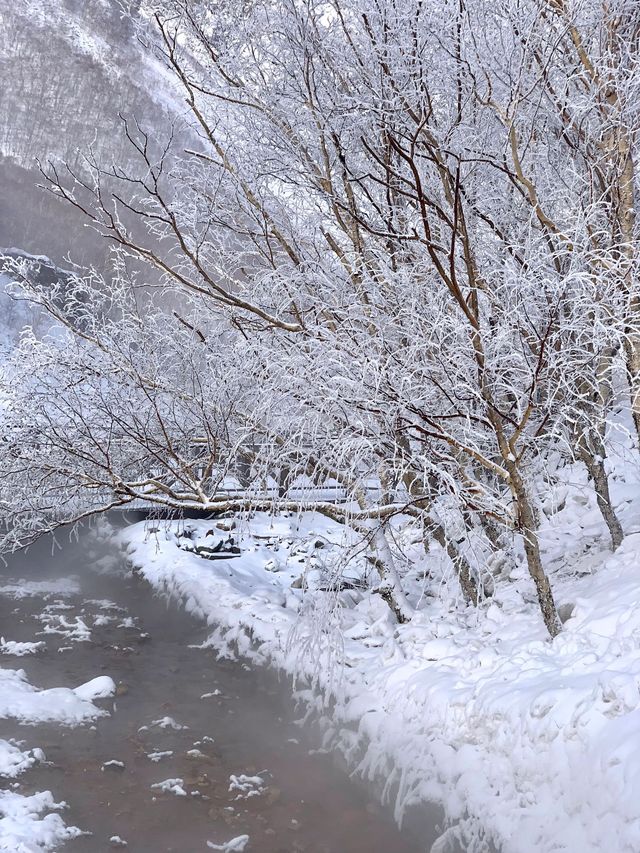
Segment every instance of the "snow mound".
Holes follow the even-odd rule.
[[[5,740],[0,740],[0,777],[13,779],[33,765],[36,761],[41,751],[36,749],[36,753],[23,751],[13,743]]]
[[[109,676],[99,676],[75,688],[73,692],[80,698],[88,701],[99,698],[107,698],[116,694],[116,684]]]
[[[33,654],[45,647],[45,642],[28,642],[6,641],[4,637],[0,637],[0,653],[18,657]]]
[[[0,669],[0,718],[11,718],[27,724],[33,724],[43,722],[56,722],[66,725],[74,725],[108,714],[97,707],[89,700],[104,695],[113,695],[105,692],[107,688],[115,690],[115,685],[109,677],[102,676],[75,690],[63,687],[44,689],[40,690],[29,683],[24,670]]]
[[[77,827],[66,826],[60,815],[54,811],[64,807],[65,803],[56,803],[50,791],[40,792],[30,796],[25,796],[13,791],[0,791],[0,850],[12,853],[35,853],[52,850],[65,842],[83,834]]]

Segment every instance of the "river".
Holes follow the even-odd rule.
[[[85,542],[59,538],[63,546],[52,553],[52,540],[41,541],[25,553],[13,556],[1,571],[1,582],[75,577],[77,590],[63,595],[45,593],[18,598],[0,593],[0,634],[15,641],[44,640],[47,646],[36,654],[18,658],[0,655],[3,667],[24,668],[31,683],[39,687],[76,686],[98,675],[109,675],[119,685],[115,698],[95,701],[111,713],[93,723],[72,728],[55,725],[24,726],[11,719],[0,720],[0,737],[21,739],[43,748],[47,759],[21,777],[20,791],[52,790],[55,798],[69,803],[63,819],[91,834],[68,842],[65,849],[90,853],[108,850],[126,840],[127,850],[142,853],[190,853],[248,835],[247,853],[415,853],[429,848],[424,830],[400,833],[391,816],[359,780],[350,777],[331,754],[319,750],[320,737],[316,728],[298,723],[302,710],[293,706],[290,683],[271,672],[253,669],[241,661],[218,660],[210,649],[198,648],[211,629],[157,595],[114,558],[106,559]],[[78,625],[78,617],[89,632],[82,637],[64,625]]]

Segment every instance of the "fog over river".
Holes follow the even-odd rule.
[[[304,709],[293,705],[289,681],[237,661],[217,660],[211,649],[199,648],[211,630],[157,595],[125,567],[122,558],[85,539],[71,541],[60,534],[61,548],[52,549],[52,540],[43,540],[23,554],[14,556],[0,574],[0,627],[4,638],[2,666],[22,666],[30,683],[39,688],[75,687],[99,676],[109,676],[117,685],[116,696],[94,701],[109,714],[75,727],[49,723],[22,725],[14,718],[0,719],[0,738],[17,739],[44,750],[43,758],[20,778],[21,794],[51,789],[56,801],[65,800],[64,821],[87,833],[67,842],[65,849],[97,853],[126,842],[129,850],[147,853],[199,851],[249,835],[251,850],[269,853],[304,851],[311,853],[410,853],[424,849],[427,838],[420,830],[420,842],[410,833],[400,834],[388,811],[380,807],[375,796],[336,763],[336,757],[320,748],[320,727],[300,724]],[[34,653],[14,658],[15,643],[41,643]]]

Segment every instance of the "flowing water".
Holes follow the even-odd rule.
[[[207,627],[153,593],[148,586],[108,561],[101,560],[81,543],[67,543],[53,555],[50,541],[38,544],[0,570],[0,585],[10,578],[37,580],[76,576],[80,590],[72,594],[15,598],[0,594],[0,635],[18,641],[45,640],[46,648],[37,654],[18,658],[0,655],[3,667],[24,668],[32,684],[39,687],[76,686],[98,675],[110,675],[119,686],[116,698],[95,701],[111,714],[77,728],[55,725],[21,726],[13,720],[0,720],[0,737],[23,739],[28,747],[42,746],[48,760],[20,776],[20,791],[51,790],[57,800],[66,800],[65,821],[91,833],[69,842],[65,849],[87,853],[112,849],[114,835],[126,841],[131,853],[189,853],[208,849],[207,841],[219,844],[249,834],[247,853],[412,853],[429,849],[424,829],[412,836],[399,832],[390,815],[364,786],[338,766],[332,755],[318,751],[318,733],[298,723],[289,683],[269,672],[253,669],[238,661],[218,661],[211,650],[193,648],[207,638]],[[89,629],[91,638],[75,639],[63,625],[74,624],[78,616]],[[151,786],[172,779],[182,793]],[[48,625],[62,632],[37,635]]]

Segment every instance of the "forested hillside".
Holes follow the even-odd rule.
[[[172,99],[170,87],[158,88],[157,81],[162,68],[146,58],[136,38],[135,19],[124,13],[120,3],[98,0],[88,3],[71,0],[17,0],[0,8],[0,42],[5,83],[1,97],[0,126],[0,247],[18,246],[34,253],[50,255],[59,264],[71,251],[77,260],[87,263],[105,259],[104,250],[71,213],[52,203],[51,198],[37,189],[40,178],[37,161],[60,158],[77,166],[91,149],[107,160],[121,161],[129,156],[122,134],[120,114],[138,115],[139,119],[161,127],[167,120]]]

